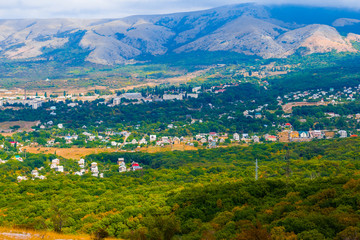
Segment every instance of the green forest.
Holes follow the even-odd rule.
[[[87,174],[81,177],[73,175],[72,171],[54,174],[49,166],[50,162],[56,155],[29,154],[23,162],[12,160],[0,165],[1,190],[0,201],[0,225],[5,226],[32,229],[46,229],[66,233],[88,233],[98,240],[109,236],[128,239],[301,239],[358,239],[360,227],[360,171],[360,138],[345,139],[313,141],[308,143],[289,143],[257,144],[246,147],[235,147],[183,152],[166,152],[153,154],[143,153],[106,153],[86,156],[85,160],[87,165],[94,161],[105,174],[104,178],[97,178]],[[132,161],[139,162],[144,170],[132,172],[118,173],[116,161],[119,157],[123,157],[128,166]],[[47,179],[16,182],[18,174],[30,176],[31,169],[42,168],[39,173],[45,174]],[[78,164],[73,160],[61,158],[66,170]],[[255,159],[259,162],[258,180],[255,180]],[[2,157],[10,152],[1,152]]]

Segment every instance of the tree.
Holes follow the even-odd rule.
[[[271,240],[270,235],[266,229],[262,227],[261,223],[260,222],[256,222],[258,223],[254,226],[254,225],[249,228],[244,230],[239,234],[237,235],[236,239],[239,240]]]

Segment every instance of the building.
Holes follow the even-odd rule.
[[[57,159],[53,159],[50,167],[51,169],[55,169],[60,163],[60,160],[56,158]]]
[[[236,141],[240,141],[240,135],[238,133],[234,133],[233,136],[233,140]]]
[[[157,137],[156,135],[150,135],[150,142],[156,141]]]
[[[129,169],[132,171],[136,171],[144,169],[138,165],[140,164],[138,164],[138,163],[133,161],[131,164],[131,168]]]
[[[120,105],[121,103],[121,98],[119,97],[115,97],[117,98],[113,98],[113,105],[115,106],[116,105]]]
[[[313,138],[322,139],[324,137],[323,133],[319,130],[315,130],[313,131],[309,131],[310,137]]]
[[[91,170],[92,176],[98,177],[99,176],[99,172],[98,167],[96,162],[92,162],[91,165]]]
[[[57,166],[55,169],[55,171],[60,172],[64,172],[64,167],[62,166]]]
[[[41,107],[43,102],[44,101],[30,101],[29,104],[30,107],[31,105],[32,109],[37,109]]]
[[[126,164],[125,163],[124,158],[118,158],[118,161],[117,162],[119,166],[119,170],[120,174],[122,172],[126,172],[127,170]]]
[[[189,93],[185,96],[187,96],[187,98],[198,98],[198,94],[194,93]]]
[[[262,114],[260,113],[255,113],[255,119],[261,119],[262,118]]]
[[[146,139],[144,138],[143,138],[139,141],[139,145],[143,145],[141,144],[147,145],[148,143]]]
[[[264,139],[265,137],[265,141],[269,141],[273,142],[277,141],[277,137],[273,135],[265,134]]]
[[[130,100],[142,100],[143,98],[141,94],[142,93],[123,93],[125,94],[121,94],[119,97],[120,99],[123,98]]]
[[[201,89],[201,86],[197,87],[192,88],[192,92],[195,93],[199,93]]]
[[[72,107],[72,108],[78,105],[78,103],[71,103],[67,104],[68,107]]]
[[[84,159],[80,159],[78,162],[78,164],[80,168],[84,168],[85,166],[85,160]]]
[[[343,130],[339,130],[341,131],[338,131],[339,137],[342,138],[346,138],[348,136],[347,131]]]
[[[20,182],[24,180],[28,180],[29,179],[25,176],[18,176],[17,179],[18,182]]]
[[[299,138],[299,132],[297,131],[291,131],[290,134],[290,138],[293,139],[295,138]]]
[[[163,96],[163,100],[183,100],[183,94],[172,95],[170,94],[164,94]]]
[[[259,137],[255,135],[255,136],[252,137],[254,143],[259,143],[260,142],[260,138]]]
[[[37,178],[39,175],[38,170],[32,170],[31,175],[34,177],[32,178]]]

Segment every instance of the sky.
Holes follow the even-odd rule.
[[[133,15],[156,14],[201,10],[224,5],[251,2],[256,2],[268,4],[298,4],[300,0],[0,0],[0,19],[44,18],[118,18]],[[301,0],[301,4],[322,6],[339,7],[344,7],[354,9],[360,9],[360,0]]]

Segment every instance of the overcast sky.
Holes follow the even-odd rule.
[[[4,19],[13,18],[61,18],[65,17],[80,18],[117,18],[132,15],[170,13],[184,11],[189,11],[205,9],[224,5],[237,3],[254,2],[254,0],[191,0],[0,0],[0,18]],[[325,6],[346,7],[360,9],[360,0],[301,0],[302,4],[307,4]],[[255,2],[266,3],[274,3],[278,4],[285,3],[290,3],[294,4],[299,3],[299,0],[255,0]]]

